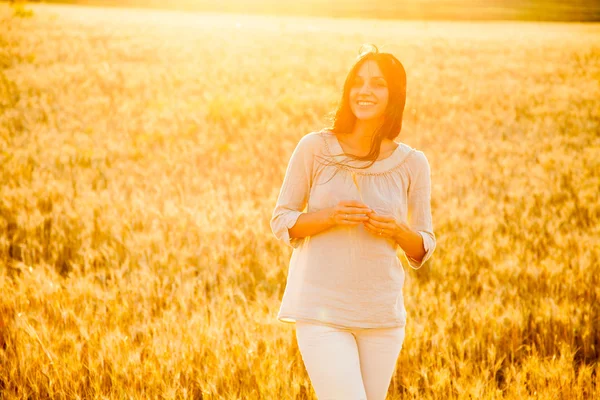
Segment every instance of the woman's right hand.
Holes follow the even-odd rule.
[[[350,200],[342,200],[335,206],[331,208],[330,217],[331,223],[335,225],[357,225],[369,220],[367,213],[373,211],[370,207],[360,201]]]

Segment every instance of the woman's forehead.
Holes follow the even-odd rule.
[[[361,77],[365,77],[374,78],[379,77],[384,78],[383,74],[380,69],[376,61],[372,60],[367,60],[358,68],[356,75]]]

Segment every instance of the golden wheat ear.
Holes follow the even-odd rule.
[[[361,202],[365,203],[364,202],[364,200],[363,200],[361,191],[357,181],[356,174],[353,172],[351,172],[352,179],[355,185],[356,186],[359,193],[360,198]]]

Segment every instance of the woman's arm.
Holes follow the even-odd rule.
[[[364,203],[354,200],[340,200],[337,205],[313,212],[303,212],[307,205],[313,177],[313,163],[314,155],[321,149],[322,139],[317,132],[312,132],[302,137],[291,156],[270,223],[271,228],[276,238],[291,247],[298,248],[303,242],[305,237],[313,236],[336,225],[356,225],[369,219],[366,214],[372,210]]]
[[[315,235],[334,226],[343,225],[355,226],[369,220],[368,213],[373,210],[362,202],[355,200],[340,200],[336,206],[323,209],[315,212],[305,213],[298,218],[298,221],[289,232],[291,236],[298,237],[302,237]]]
[[[400,230],[394,238],[396,242],[403,250],[409,261],[414,260],[413,267],[419,267],[424,263],[423,258],[427,253],[427,249],[425,249],[425,240],[422,233],[414,230],[405,224],[399,224]]]
[[[318,211],[302,213],[298,218],[296,223],[293,227],[289,229],[289,235],[293,238],[302,238],[315,235],[332,227],[336,224],[333,219],[333,208],[327,208]]]
[[[402,225],[398,234],[395,238],[396,242],[403,248],[407,261],[412,268],[417,269],[421,267],[432,255],[436,246],[436,239],[433,228],[431,209],[431,174],[429,162],[423,152],[417,151],[417,162],[413,168],[415,172],[411,180],[408,191],[408,226]]]
[[[308,231],[312,231],[317,227],[325,226],[325,212],[313,213],[303,213],[308,201],[309,194],[312,183],[313,163],[314,155],[319,147],[321,139],[316,132],[311,132],[300,139],[290,158],[276,204],[270,222],[271,229],[276,238],[291,247],[298,248],[304,239],[303,235],[307,230],[305,226],[308,222]]]

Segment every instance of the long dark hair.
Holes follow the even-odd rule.
[[[354,166],[352,168],[363,169],[370,167],[379,157],[381,144],[384,138],[394,140],[401,133],[403,115],[406,99],[406,73],[403,65],[395,56],[389,53],[382,52],[373,44],[361,45],[358,56],[346,77],[339,105],[333,114],[332,126],[322,129],[335,134],[339,133],[344,134],[352,132],[356,121],[356,117],[351,109],[349,97],[353,82],[357,72],[364,62],[372,60],[377,63],[388,85],[389,95],[388,103],[385,111],[383,123],[376,129],[372,138],[369,154],[363,156],[339,154],[333,156],[345,156],[355,160],[364,161],[371,161],[371,163],[362,167]],[[333,160],[327,160],[325,165],[334,165],[345,166],[345,162],[337,162]]]

